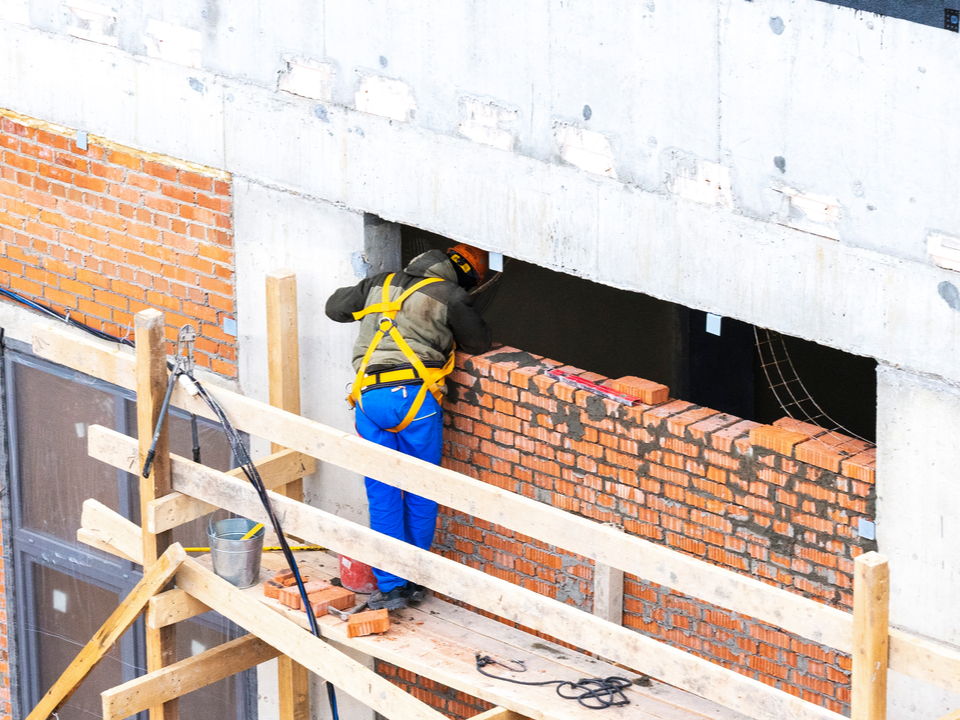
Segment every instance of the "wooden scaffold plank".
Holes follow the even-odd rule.
[[[181,567],[177,577],[179,587],[318,675],[391,720],[444,720],[445,716],[419,701],[374,672],[283,616],[264,607],[258,600],[248,596],[189,558]],[[286,503],[294,503],[284,498]]]
[[[27,720],[46,720],[70,698],[84,678],[88,675],[145,608],[149,599],[173,578],[181,563],[188,558],[179,544],[174,544],[155,562],[131,592],[91,639],[27,717]]]
[[[248,669],[279,655],[279,651],[255,636],[247,635],[130,681],[101,693],[104,720],[122,720],[144,710],[176,698]]]

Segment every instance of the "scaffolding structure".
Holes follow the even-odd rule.
[[[570,652],[569,672],[634,669],[684,692],[669,697],[676,714],[658,714],[650,698],[607,715],[614,718],[703,717],[808,720],[840,720],[844,716],[620,626],[624,571],[852,655],[852,719],[885,719],[887,667],[953,692],[960,692],[960,654],[952,648],[888,627],[889,574],[886,559],[868,552],[855,560],[854,611],[850,614],[581,517],[386,448],[300,416],[295,276],[282,270],[267,277],[270,405],[218,387],[207,387],[237,429],[272,442],[272,454],[257,463],[287,533],[399,575],[469,605],[575,646],[595,657]],[[176,720],[180,695],[278,657],[280,719],[305,720],[309,715],[309,673],[317,674],[387,718],[437,720],[444,716],[325,641],[332,639],[498,705],[483,720],[586,718],[596,713],[571,703],[551,702],[542,691],[497,685],[457,667],[459,655],[443,667],[423,661],[424,647],[415,645],[416,622],[407,627],[408,652],[369,638],[347,639],[332,617],[322,628],[326,639],[314,637],[297,614],[279,612],[251,591],[238,590],[170,541],[170,530],[219,508],[262,522],[267,519],[254,490],[234,472],[224,473],[171,454],[163,431],[151,476],[141,481],[142,528],[93,500],[85,501],[79,540],[144,566],[143,579],[26,719],[50,718],[134,619],[146,611],[148,674],[103,693],[104,719],[117,720],[150,708],[152,720]],[[595,563],[595,608],[592,614],[383,535],[302,502],[302,478],[315,470],[317,460],[373,477],[446,506],[587,557]],[[98,426],[89,427],[89,455],[123,470],[139,474],[166,391],[168,375],[163,313],[147,309],[136,316],[136,353],[50,325],[35,326],[33,346],[37,355],[137,392],[139,439]],[[244,628],[250,634],[177,663],[174,656],[176,623],[212,609]],[[482,634],[508,648],[522,645],[521,632],[490,620]],[[211,418],[207,406],[178,385],[170,402],[186,411]],[[460,623],[464,657],[471,656],[469,621]],[[451,616],[468,612],[447,604]]]

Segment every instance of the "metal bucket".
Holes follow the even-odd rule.
[[[246,540],[241,539],[258,523],[244,518],[232,518],[213,523],[208,526],[207,533],[214,572],[219,576],[238,588],[246,588],[258,584],[263,544],[264,532],[263,527],[252,537]]]

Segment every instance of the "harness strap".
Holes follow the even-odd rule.
[[[407,360],[412,365],[417,376],[422,382],[414,401],[404,419],[396,427],[387,429],[388,432],[400,432],[410,424],[420,409],[428,390],[440,403],[446,375],[453,371],[455,359],[455,344],[445,365],[441,368],[428,369],[402,336],[396,326],[395,319],[405,300],[422,287],[435,282],[442,282],[442,278],[426,278],[405,291],[395,300],[391,301],[389,296],[390,286],[395,274],[391,273],[385,280],[382,290],[382,301],[369,306],[353,314],[354,320],[359,320],[372,313],[382,313],[377,329],[359,366],[357,375],[348,398],[349,404],[353,407],[359,404],[362,411],[362,391],[367,367],[376,349],[384,337],[389,334]]]

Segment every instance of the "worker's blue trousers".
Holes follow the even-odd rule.
[[[399,425],[410,408],[419,389],[418,384],[391,388],[380,388],[364,392],[355,412],[356,429],[360,436],[382,445],[436,464],[440,463],[442,451],[443,417],[440,405],[429,392],[414,420],[402,431],[394,433],[385,430]],[[437,520],[437,503],[367,477],[365,481],[371,528],[379,532],[426,550],[432,546]],[[405,584],[406,580],[377,568],[373,570],[379,590],[384,593]]]

